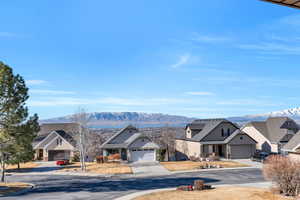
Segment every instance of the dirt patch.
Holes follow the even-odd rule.
[[[40,164],[33,162],[29,162],[25,163],[20,163],[20,168],[19,170],[17,165],[6,165],[6,168],[7,172],[24,172],[29,171],[34,168],[40,165]]]
[[[138,197],[133,200],[165,200],[169,199],[176,200],[201,200],[199,199],[208,200],[287,200],[291,198],[281,196],[273,193],[268,190],[264,189],[257,188],[243,187],[221,187],[223,188],[211,189],[213,190],[195,191],[188,192],[184,191],[169,191],[154,193]]]
[[[105,163],[101,164],[95,163],[86,163],[87,168],[87,172],[91,173],[102,174],[132,174],[132,168],[124,164],[116,163]],[[80,163],[73,163],[73,164],[62,167],[59,171],[70,172],[81,172]]]
[[[29,188],[32,186],[26,183],[15,182],[13,183],[0,183],[0,195],[8,195],[6,194],[17,192],[27,188]]]
[[[221,161],[203,162],[184,161],[178,161],[176,162],[161,162],[161,163],[164,167],[170,171],[180,171],[193,170],[200,169],[208,164],[212,166],[219,166],[222,168],[230,168],[245,167],[249,167],[249,165],[244,164],[232,161]]]

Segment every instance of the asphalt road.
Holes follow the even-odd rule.
[[[169,176],[138,178],[124,178],[120,177],[106,178],[88,177],[51,175],[19,175],[7,177],[8,181],[14,181],[29,182],[35,184],[36,188],[22,195],[0,198],[4,200],[55,200],[59,199],[66,200],[109,200],[139,191],[153,189],[157,189],[175,187],[182,185],[192,184],[194,180],[200,179],[205,180],[205,182],[213,185],[226,184],[235,184],[263,182],[264,180],[260,169],[235,169],[233,170],[226,170],[188,173],[176,174]]]

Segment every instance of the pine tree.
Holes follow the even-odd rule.
[[[8,163],[19,160],[19,162],[27,160],[32,154],[32,147],[30,147],[33,139],[34,139],[36,131],[38,130],[38,118],[36,114],[28,120],[28,109],[25,104],[27,99],[29,98],[28,93],[28,88],[26,87],[24,79],[19,75],[13,75],[13,69],[1,62],[0,63],[0,152],[1,170],[2,172],[1,177],[1,181],[4,182],[5,174],[5,164]]]

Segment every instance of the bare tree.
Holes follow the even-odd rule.
[[[87,149],[87,139],[89,135],[88,123],[89,121],[89,116],[84,108],[80,108],[80,106],[78,109],[72,117],[72,121],[78,124],[79,124],[79,133],[76,139],[78,143],[78,147],[80,154],[81,171],[86,171],[86,166],[85,162]]]

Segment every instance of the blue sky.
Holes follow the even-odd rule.
[[[126,1],[118,0],[67,0],[21,1],[13,0],[1,2],[0,22],[0,60],[13,67],[15,72],[20,74],[25,78],[30,89],[30,98],[28,102],[31,113],[38,113],[41,119],[71,114],[80,106],[91,112],[120,111],[157,112],[190,116],[201,118],[235,116],[262,113],[295,107],[299,106],[300,72],[300,11],[255,0],[222,0],[208,1],[190,0],[186,1],[176,0],[130,0]]]

